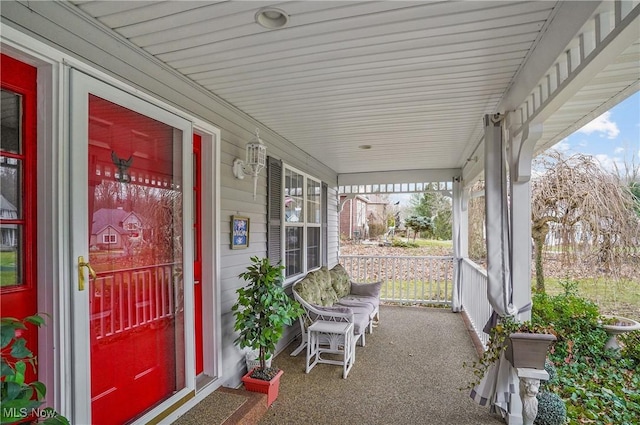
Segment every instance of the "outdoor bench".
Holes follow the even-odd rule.
[[[308,341],[308,326],[317,321],[344,322],[353,323],[354,342],[360,340],[361,346],[365,346],[365,331],[372,332],[374,324],[379,321],[379,310],[381,282],[367,283],[360,283],[352,282],[348,274],[342,265],[338,264],[330,270],[325,267],[308,273],[305,277],[295,282],[292,289],[294,297],[303,306],[304,314],[299,318],[302,335],[301,345],[290,355],[296,356],[304,349]]]

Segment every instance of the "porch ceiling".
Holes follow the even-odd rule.
[[[378,2],[306,1],[273,3],[242,1],[220,2],[173,1],[158,2],[73,1],[77,7],[146,52],[275,131],[340,174],[427,169],[461,169],[482,140],[482,115],[517,108],[599,6],[600,2],[434,2],[382,1]],[[559,113],[538,143],[540,147],[552,144],[638,89],[639,46],[637,42],[582,89]],[[256,11],[267,6],[279,7],[291,16],[287,27],[269,31],[254,22]]]

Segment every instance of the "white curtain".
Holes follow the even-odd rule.
[[[531,308],[531,303],[519,309],[512,304],[512,290],[510,232],[508,200],[506,160],[506,144],[502,131],[502,119],[485,115],[485,199],[486,213],[487,271],[488,279],[487,296],[493,310],[491,317],[485,326],[484,332],[488,334],[500,317],[516,316],[519,310],[524,311]],[[492,412],[499,411],[508,412],[511,394],[515,394],[518,380],[516,371],[502,355],[487,371],[479,385],[471,391],[471,397],[481,405],[490,404]]]
[[[510,254],[509,211],[507,201],[507,180],[505,140],[502,134],[501,121],[489,115],[485,115],[485,196],[486,218],[487,268],[488,281],[487,296],[495,314],[501,317],[514,315],[518,312],[511,303],[511,294],[512,288],[510,268]]]

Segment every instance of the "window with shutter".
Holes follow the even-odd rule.
[[[271,264],[275,265],[281,262],[285,267],[285,278],[301,275],[328,263],[326,250],[327,242],[327,185],[315,178],[285,165],[279,160],[269,157],[267,176],[268,191],[267,218],[268,222],[267,237],[267,254]]]

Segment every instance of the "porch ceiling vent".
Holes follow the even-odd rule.
[[[254,185],[253,192],[253,198],[256,199],[257,182],[260,171],[265,167],[266,161],[266,148],[259,136],[259,130],[256,129],[254,138],[246,144],[246,156],[244,161],[238,158],[234,159],[233,166],[233,174],[238,179],[244,179],[245,174],[252,175]]]
[[[268,29],[277,29],[282,28],[286,26],[289,20],[289,15],[285,12],[283,10],[271,7],[266,7],[261,9],[256,13],[255,17],[255,21],[260,25]]]

